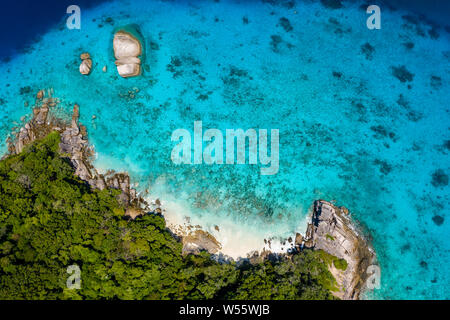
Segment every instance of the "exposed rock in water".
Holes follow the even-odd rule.
[[[45,94],[44,91],[45,90],[41,90],[37,93],[36,97],[38,100],[42,100],[43,99]]]
[[[79,70],[81,74],[85,75],[89,75],[91,71],[92,67],[92,61],[89,53],[84,53],[80,55],[82,62],[80,65]]]
[[[304,239],[302,235],[300,233],[296,233],[295,241],[295,245],[300,247],[303,243],[303,239]]]
[[[375,262],[375,253],[370,247],[367,241],[355,227],[349,216],[346,208],[340,208],[326,201],[318,200],[314,204],[314,209],[311,222],[308,226],[305,239],[305,246],[314,249],[320,249],[336,257],[347,261],[347,267],[344,271],[331,267],[330,271],[337,280],[340,291],[334,294],[341,299],[358,299],[362,288],[363,288],[368,277],[367,268]]]
[[[139,39],[130,32],[128,31],[129,27],[126,29],[122,29],[115,33],[113,41],[113,47],[116,60],[115,64],[116,64],[119,75],[125,78],[137,76],[141,74],[141,59],[138,57],[142,55],[142,45]]]

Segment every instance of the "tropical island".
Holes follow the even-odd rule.
[[[23,126],[9,142],[9,153],[0,163],[0,299],[250,299],[358,299],[368,277],[367,268],[375,259],[375,255],[364,236],[357,231],[345,208],[339,208],[326,201],[316,201],[306,236],[297,235],[295,249],[286,255],[266,252],[238,260],[219,261],[212,252],[217,252],[216,239],[205,232],[180,237],[166,227],[166,222],[160,211],[148,211],[148,204],[130,186],[130,177],[125,173],[99,174],[90,162],[94,150],[87,140],[87,130],[78,120],[81,107],[75,104],[71,120],[58,118],[51,110],[59,101],[51,96],[51,90],[37,92],[33,118]],[[78,265],[81,272],[81,287],[76,290],[67,287],[67,268],[72,265]]]

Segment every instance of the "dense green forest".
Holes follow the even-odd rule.
[[[124,219],[124,210],[116,198],[118,191],[112,189],[100,191],[91,189],[87,184],[75,176],[70,161],[58,154],[59,134],[55,132],[27,147],[21,154],[10,156],[0,162],[0,299],[334,299],[330,292],[335,286],[335,280],[327,269],[328,258],[324,252],[307,250],[275,262],[267,261],[256,264],[245,263],[238,266],[234,263],[221,264],[213,260],[208,253],[183,256],[181,243],[174,238],[166,228],[164,218],[153,213],[133,220]],[[66,268],[71,265],[78,265],[81,270],[81,289],[67,289],[66,282],[69,276]]]

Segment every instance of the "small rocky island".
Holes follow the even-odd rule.
[[[138,31],[133,28],[132,26],[128,26],[117,31],[114,36],[113,43],[114,54],[116,59],[115,63],[117,67],[118,72],[120,76],[125,78],[137,76],[141,74],[141,61],[140,57],[143,53],[142,43],[138,38]]]
[[[20,154],[25,146],[35,141],[43,138],[53,131],[57,131],[61,134],[60,150],[61,156],[67,156],[75,170],[75,174],[95,189],[113,188],[121,191],[118,199],[126,209],[125,215],[132,219],[147,213],[163,213],[159,200],[154,204],[149,204],[131,187],[129,174],[109,171],[105,174],[99,173],[92,164],[94,149],[88,144],[86,127],[79,123],[80,108],[75,103],[71,121],[65,121],[53,114],[50,109],[55,106],[59,101],[51,96],[51,90],[46,92],[41,89],[36,96],[36,105],[33,111],[32,119],[25,123],[23,127],[16,129],[13,139],[8,139],[9,154]],[[358,299],[369,275],[367,271],[368,267],[376,262],[375,253],[369,243],[350,216],[347,209],[323,200],[316,200],[314,204],[307,230],[305,236],[297,234],[294,251],[309,250],[321,250],[334,257],[345,260],[346,268],[338,268],[332,263],[328,265],[328,269],[336,280],[338,291],[332,292],[336,297],[347,300]],[[197,253],[204,251],[214,254],[220,252],[221,244],[209,233],[204,230],[185,230],[181,233],[173,231],[180,239],[183,245],[183,254]],[[266,251],[252,257],[258,260],[269,258],[273,253]]]

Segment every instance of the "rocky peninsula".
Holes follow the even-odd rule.
[[[59,147],[61,155],[67,157],[75,170],[75,174],[93,188],[102,190],[106,188],[113,188],[121,191],[118,199],[126,209],[125,215],[132,219],[147,213],[162,214],[164,210],[159,200],[149,203],[143,199],[131,185],[129,173],[109,171],[104,174],[99,173],[92,164],[94,149],[88,143],[86,127],[79,123],[80,107],[74,104],[71,121],[65,121],[54,115],[51,109],[56,106],[59,101],[51,96],[51,90],[46,91],[42,90],[37,93],[32,118],[19,129],[14,132],[14,138],[7,141],[9,154],[19,154],[28,145],[35,141],[43,138],[53,131],[59,131],[61,138]],[[332,292],[336,297],[347,300],[352,299],[358,299],[368,277],[367,270],[369,266],[375,263],[376,259],[375,253],[365,236],[351,218],[347,209],[323,200],[316,200],[314,204],[307,230],[305,235],[296,234],[294,251],[285,255],[289,256],[300,250],[321,250],[333,256],[346,261],[346,268],[338,268],[332,263],[328,265],[328,269],[336,280],[338,291]],[[198,228],[187,228],[172,230],[174,236],[180,239],[183,245],[183,254],[196,253],[206,251],[212,254],[219,254],[222,245],[209,233]],[[270,256],[271,252],[265,251],[249,257],[248,261],[265,259]]]
[[[368,277],[367,271],[369,266],[375,263],[375,253],[362,233],[351,218],[348,210],[344,207],[338,207],[331,203],[323,200],[318,200],[314,202],[314,208],[311,217],[311,221],[308,225],[305,238],[303,239],[302,246],[314,249],[320,249],[347,262],[347,268],[344,270],[340,270],[333,265],[329,266],[329,270],[333,275],[338,283],[339,291],[334,294],[341,299],[358,299]]]

